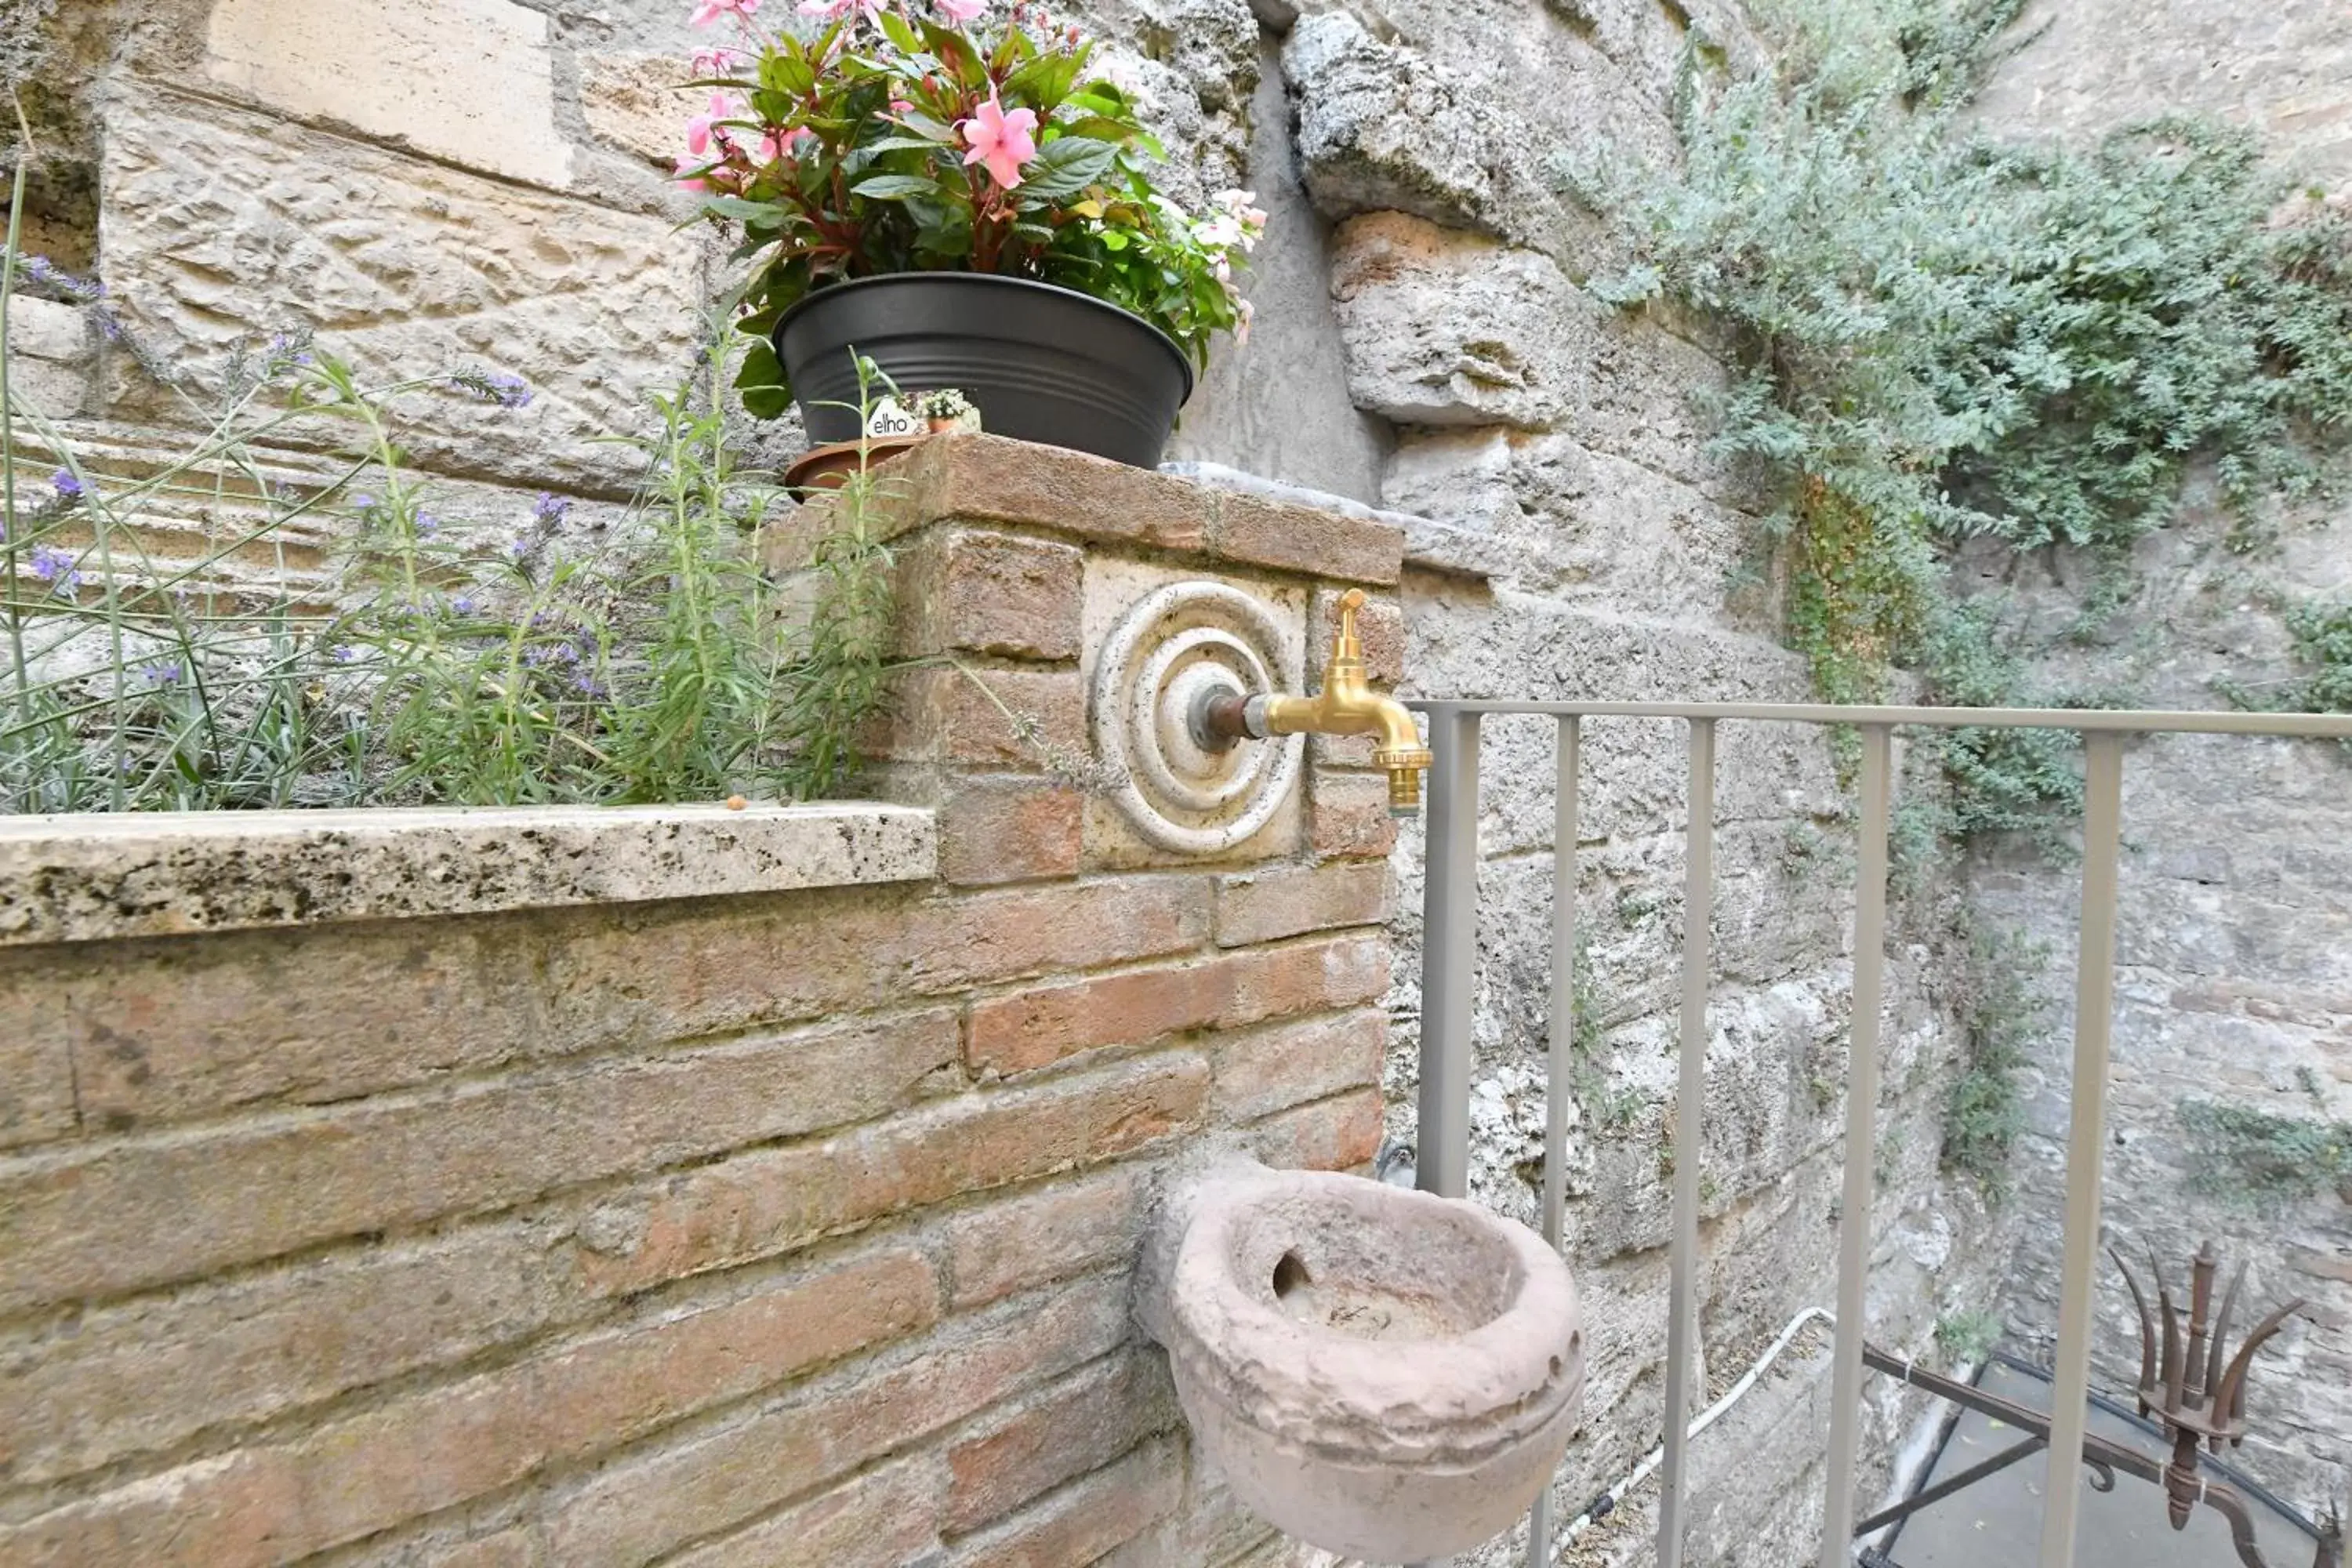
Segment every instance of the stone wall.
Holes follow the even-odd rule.
[[[2207,1237],[2250,1267],[2249,1292],[2263,1308],[2294,1295],[2314,1306],[2257,1363],[2247,1409],[2252,1436],[2235,1458],[2293,1503],[2310,1510],[2345,1494],[2342,1436],[2352,1425],[2346,1325],[2352,1322],[2352,1221],[2334,1190],[2264,1213],[2227,1194],[2245,1150],[2200,1154],[2179,1118],[2184,1103],[2217,1101],[2302,1123],[2352,1117],[2352,763],[2331,745],[2184,737],[2135,744],[2127,759],[2118,994],[2105,1202],[2105,1239],[2137,1259],[2153,1247],[2178,1289],[2191,1252]],[[2181,516],[2138,544],[2120,603],[2099,565],[2053,552],[2021,560],[1983,550],[1964,562],[1963,587],[2011,593],[2052,689],[2113,693],[2160,709],[2227,707],[2219,682],[2259,687],[2292,672],[2280,609],[2296,600],[2352,598],[2352,563],[2341,502],[2285,510],[2263,520],[2267,540],[2251,552],[2231,548],[2231,520],[2196,495]],[[2209,0],[2173,0],[2162,5],[2034,5],[2020,25],[2031,42],[2000,69],[1978,112],[1995,134],[2087,138],[2158,110],[2210,113],[2255,126],[2280,162],[2341,200],[2352,185],[2352,19],[2340,6],[2294,4],[2255,9]],[[1976,876],[1979,907],[2047,944],[2056,1014],[2032,1078],[2021,1205],[2029,1219],[2005,1315],[2021,1349],[2046,1352],[2054,1333],[2063,1147],[2068,1119],[2076,872],[2013,848],[1992,855]],[[2112,1390],[2137,1381],[2137,1325],[2120,1278],[2102,1264],[2095,1376]]]
[[[1171,455],[1387,509],[1413,552],[1383,616],[1385,678],[1428,695],[1800,698],[1802,668],[1776,644],[1770,584],[1740,590],[1755,544],[1750,487],[1706,456],[1689,395],[1722,373],[1688,324],[1614,315],[1577,287],[1608,259],[1592,220],[1562,194],[1556,157],[1607,141],[1643,155],[1670,155],[1673,77],[1696,35],[1726,69],[1760,58],[1734,5],[1625,0],[1297,7],[1282,0],[1105,0],[1076,9],[1102,31],[1175,154],[1180,195],[1247,183],[1274,216],[1255,275],[1258,332],[1208,375]],[[59,262],[101,274],[127,332],[108,340],[89,308],[28,300],[26,343],[68,438],[135,457],[182,416],[158,376],[205,384],[235,338],[303,324],[377,370],[461,360],[529,375],[541,397],[493,423],[463,401],[419,399],[413,446],[454,524],[521,518],[542,486],[579,495],[583,527],[628,488],[628,464],[592,437],[631,429],[644,395],[688,371],[703,305],[725,279],[661,179],[688,104],[670,86],[689,40],[682,0],[618,0],[586,11],[529,0],[396,0],[328,35],[299,0],[116,0],[60,11],[33,93],[44,150],[34,228]],[[1717,916],[1724,961],[1707,1122],[1706,1381],[1719,1388],[1801,1307],[1828,1301],[1848,963],[1844,909],[1852,859],[1838,776],[1819,737],[1727,732]],[[1559,1493],[1567,1513],[1632,1467],[1662,1431],[1665,1198],[1658,1152],[1673,1080],[1671,981],[1681,882],[1679,741],[1667,726],[1621,724],[1590,735],[1584,898],[1605,1047],[1572,1152],[1572,1249],[1598,1323],[1587,1428]],[[916,483],[909,563],[924,583],[1134,584],[1204,542],[1210,572],[1268,594],[1305,633],[1322,610],[1286,540],[1328,537],[1333,513],[1221,496],[1205,535],[1167,519],[1166,491],[996,494],[1015,475],[981,445]],[[1496,723],[1489,735],[1475,1193],[1511,1214],[1533,1214],[1546,1016],[1549,743],[1541,725]],[[2001,1247],[1970,1194],[1936,1177],[1937,1117],[1956,1050],[1933,909],[1916,912],[1892,997],[1873,1333],[1922,1352],[1939,1313],[1984,1301]],[[935,669],[911,682],[885,787],[940,815],[942,870],[971,883],[1139,863],[1093,803],[1050,778],[966,686]],[[1801,1356],[1700,1444],[1698,1563],[1777,1563],[1802,1557],[1818,1497],[1822,1356]],[[910,648],[960,648],[1059,741],[1082,742],[1081,691],[1098,616],[963,632],[909,626]],[[1376,780],[1348,748],[1318,747],[1318,772],[1276,854],[1390,852]],[[1393,844],[1405,890],[1385,1090],[1400,1153],[1412,1139],[1418,833]],[[1916,1407],[1874,1394],[1873,1434],[1891,1440]],[[771,458],[797,449],[790,421],[743,435]]]
[[[1213,860],[1149,854],[1051,778],[981,697],[912,688],[887,745],[892,788],[927,805],[20,819],[0,827],[0,1562],[102,1567],[136,1563],[777,1564],[1273,1563],[1289,1552],[1191,1461],[1160,1356],[1129,1324],[1131,1256],[1157,1172],[1206,1138],[1284,1167],[1366,1168],[1379,1148],[1391,947],[1385,818],[1362,809],[1362,758],[1327,758],[1288,815]],[[1169,573],[1245,582],[1285,616],[1295,658],[1310,606],[1344,584],[1393,582],[1402,539],[1381,525],[1216,495],[1176,479],[976,437],[936,444],[897,495],[904,572],[928,580],[907,644],[983,664],[992,689],[1058,738],[1076,718],[1079,630]]]

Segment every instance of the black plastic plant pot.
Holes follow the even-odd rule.
[[[972,401],[988,433],[1092,453],[1138,467],[1156,467],[1194,378],[1184,355],[1170,337],[1125,310],[1056,285],[983,274],[926,271],[859,279],[814,292],[786,311],[773,329],[773,342],[814,444],[852,440],[860,433],[854,353],[872,359],[906,395],[954,387]]]

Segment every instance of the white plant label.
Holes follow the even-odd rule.
[[[874,405],[867,418],[866,433],[869,438],[895,438],[915,437],[926,429],[925,422],[900,407],[895,398],[886,396]]]

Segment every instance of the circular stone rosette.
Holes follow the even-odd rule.
[[[1242,742],[1222,751],[1202,745],[1193,733],[1192,717],[1204,698],[1224,693],[1250,696],[1274,692],[1285,628],[1259,599],[1224,584],[1191,581],[1162,587],[1135,605],[1104,642],[1096,672],[1091,709],[1097,755],[1122,782],[1111,797],[1139,835],[1155,847],[1179,854],[1211,855],[1244,843],[1266,826],[1294,787],[1303,765],[1305,736]]]

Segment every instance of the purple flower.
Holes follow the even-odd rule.
[[[509,373],[468,368],[450,377],[449,384],[455,389],[506,408],[520,408],[530,405],[534,395],[524,378]]]
[[[139,673],[152,687],[160,689],[175,685],[184,678],[184,668],[177,661],[159,661],[141,667]]]
[[[560,526],[565,520],[571,501],[567,499],[542,490],[539,495],[533,509],[534,520],[541,525],[550,528]]]
[[[355,660],[358,656],[357,650],[349,645],[336,647],[331,652],[331,657],[337,663],[347,664]]]
[[[421,537],[430,537],[438,531],[439,522],[436,517],[426,511],[420,510],[415,515],[415,525],[416,533]]]
[[[355,511],[363,517],[373,512],[376,506],[376,498],[371,493],[362,493],[352,497],[352,504]]]
[[[54,473],[50,483],[59,497],[69,500],[80,498],[86,491],[82,483],[70,470],[62,468]]]
[[[462,616],[469,616],[475,614],[478,607],[477,603],[471,596],[460,595],[450,600],[449,606],[452,612]]]
[[[69,589],[79,586],[83,579],[76,567],[76,559],[70,552],[47,546],[38,546],[33,550],[28,559],[29,568],[35,577],[52,585],[52,591],[61,588]]]

